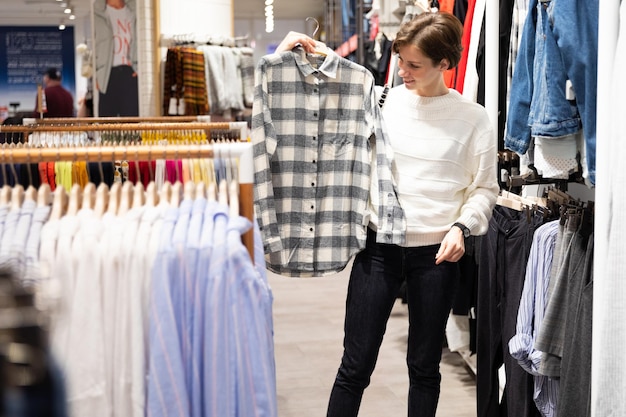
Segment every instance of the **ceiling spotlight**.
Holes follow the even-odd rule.
[[[63,29],[64,31],[66,27],[64,23],[60,23],[62,24],[59,24],[58,29],[62,31]]]
[[[265,5],[268,6],[273,5],[274,0],[265,0]]]
[[[64,11],[65,14],[70,14],[72,13],[72,9],[69,7],[67,7]]]
[[[69,17],[70,20],[75,20],[76,18],[77,17],[73,14],[72,13]]]

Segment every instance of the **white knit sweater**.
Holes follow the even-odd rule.
[[[497,179],[497,148],[496,137],[486,112],[482,106],[463,97],[457,91],[450,89],[447,95],[435,97],[422,97],[400,85],[390,90],[383,109],[384,122],[392,145],[395,161],[395,176],[400,203],[404,209],[407,219],[406,246],[426,246],[440,243],[454,222],[459,222],[469,227],[473,235],[485,234],[499,190]],[[377,228],[376,197],[372,196],[370,225]]]

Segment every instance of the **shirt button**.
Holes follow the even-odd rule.
[[[316,160],[314,160],[311,162],[315,164],[316,162]]]
[[[313,91],[314,93],[318,93],[318,89],[314,89]]]
[[[312,181],[311,186],[315,186],[315,183],[313,182]]]
[[[313,140],[317,140],[317,136],[316,138],[314,135]]]
[[[315,117],[319,116],[318,115],[318,113],[316,112],[312,115]]]
[[[312,233],[314,229],[312,228],[310,228],[310,230]]]
[[[314,209],[314,205],[311,205],[311,209]]]

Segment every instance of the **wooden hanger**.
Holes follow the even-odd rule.
[[[182,196],[182,184],[180,181],[176,181],[173,185],[172,183],[170,202],[170,205],[174,207],[179,207]]]
[[[159,203],[162,204],[170,204],[171,197],[172,193],[172,185],[169,181],[165,181],[160,190],[159,195]]]
[[[37,194],[37,206],[42,207],[50,205],[52,202],[53,197],[50,185],[46,183],[40,184]]]
[[[537,197],[523,197],[505,190],[502,190],[497,198],[496,204],[501,206],[510,208],[518,211],[522,211],[526,208],[531,208],[535,206],[547,207],[547,203],[544,199]]]
[[[215,182],[210,182],[207,187],[207,199],[210,201],[217,201],[217,197],[216,186]]]
[[[133,189],[133,193],[132,208],[138,208],[144,205],[145,203],[145,190],[143,184],[140,182],[138,182],[134,185]]]
[[[64,214],[68,205],[69,201],[68,195],[64,187],[58,186],[54,192],[52,206],[50,216],[50,220],[59,220]]]
[[[120,204],[121,194],[121,190],[122,186],[120,182],[114,182],[111,187],[109,191],[109,199],[107,206],[107,210],[106,212],[112,215],[116,215]]]
[[[218,187],[218,202],[227,206],[228,204],[228,189],[226,180],[221,180]]]
[[[110,191],[108,185],[102,181],[97,188],[96,192],[94,209],[95,215],[96,213],[97,218],[102,218],[108,207],[107,207],[109,202],[110,196]]]
[[[82,192],[80,184],[74,184],[71,189],[70,192],[67,210],[66,215],[76,215],[81,207],[81,202]]]
[[[118,205],[117,216],[121,216],[126,214],[132,206],[133,200],[133,185],[130,181],[126,181],[122,186],[121,190],[119,206]]]
[[[24,201],[28,200],[32,201],[36,201],[37,199],[37,190],[34,186],[30,185],[26,188],[24,195]]]
[[[96,196],[96,188],[94,183],[88,182],[90,183],[86,184],[82,191],[82,200],[81,209],[93,209],[95,204]]]
[[[0,193],[0,204],[3,205],[9,205],[9,204],[11,200],[11,188],[9,185],[5,185],[1,188]]]
[[[205,182],[203,181],[199,181],[196,185],[196,189],[195,194],[196,198],[207,198],[207,186]]]
[[[158,205],[159,201],[159,196],[157,192],[156,183],[153,181],[151,181],[146,188],[146,199],[145,204],[150,207],[154,207]]]
[[[196,184],[191,181],[187,181],[184,185],[183,190],[184,199],[188,199],[193,200],[195,199],[196,189]]]
[[[24,199],[25,191],[22,185],[18,184],[16,184],[16,185],[12,187],[11,198],[10,202],[11,206],[11,211],[16,210],[20,210]]]
[[[235,217],[239,216],[239,198],[238,191],[239,193],[239,188],[238,184],[236,180],[231,180],[228,185],[229,209],[229,214],[231,217]]]

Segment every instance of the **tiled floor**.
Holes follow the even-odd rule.
[[[273,310],[274,314],[275,346],[277,381],[278,417],[325,417],[328,397],[339,363],[342,351],[344,305],[349,273],[349,267],[341,273],[330,277],[318,278],[288,278],[267,273],[274,297]],[[408,321],[406,307],[398,300],[391,316],[371,385],[365,392],[359,417],[385,417],[406,416],[408,380],[405,362],[406,340]],[[437,417],[472,417],[476,415],[474,376],[466,370],[465,363],[458,354],[445,351],[441,365],[442,375],[442,388]]]

